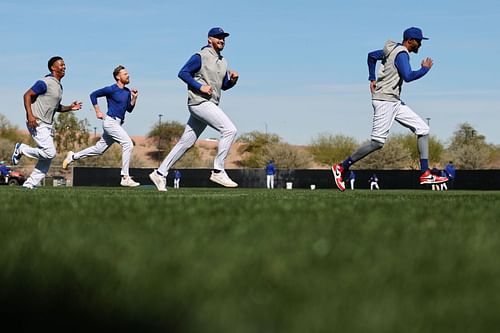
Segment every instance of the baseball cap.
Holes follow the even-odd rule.
[[[226,37],[230,35],[230,34],[226,32],[220,27],[215,27],[211,29],[210,29],[208,33],[208,37]]]
[[[423,37],[423,34],[421,29],[416,27],[411,27],[407,29],[406,29],[403,34],[403,38],[404,40],[411,39],[423,40],[427,40],[430,38]]]

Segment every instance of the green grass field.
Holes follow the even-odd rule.
[[[500,330],[500,192],[458,191],[375,191],[359,190],[342,193],[336,190],[184,189],[159,193],[150,188],[43,188],[36,191],[26,191],[18,188],[0,187],[0,294],[4,320],[29,328],[44,326],[82,331],[197,332],[491,332]]]

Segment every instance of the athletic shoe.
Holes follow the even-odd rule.
[[[149,174],[149,176],[150,180],[154,183],[158,191],[167,191],[166,184],[166,179],[165,177],[158,174],[156,170],[153,171],[153,172]]]
[[[33,185],[25,182],[22,186],[23,189],[28,190],[35,190],[38,188]]]
[[[221,171],[217,173],[213,171],[212,172],[210,178],[211,181],[219,184],[225,187],[229,187],[233,188],[238,186],[238,184],[232,180],[231,180],[227,174],[224,170],[221,170]]]
[[[62,167],[63,169],[67,169],[69,165],[73,163],[73,156],[74,152],[73,151],[69,151],[66,156],[66,157],[63,161]]]
[[[420,176],[419,180],[421,185],[430,184],[439,184],[444,183],[448,181],[448,179],[449,178],[435,175],[432,174],[430,169],[428,169]]]
[[[122,176],[122,178],[120,184],[121,186],[128,187],[136,187],[140,185],[140,183],[136,182],[131,178],[133,177],[127,176]]]
[[[20,150],[20,148],[22,144],[20,143],[16,143],[15,146],[15,148],[12,155],[11,160],[11,161],[13,165],[17,165],[22,156],[22,154]]]
[[[340,191],[345,191],[345,183],[343,179],[344,168],[339,164],[333,164],[331,168],[335,181],[336,186],[337,186]]]

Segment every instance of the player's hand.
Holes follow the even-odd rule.
[[[137,98],[139,93],[137,89],[136,88],[132,88],[134,89],[131,89],[131,98],[135,99]]]
[[[372,80],[370,83],[370,90],[372,94],[375,92],[376,86],[376,80]]]
[[[38,126],[37,119],[37,118],[32,115],[28,115],[27,120],[27,127],[33,129],[34,129]]]
[[[211,86],[207,85],[203,85],[200,89],[201,92],[208,95],[212,95],[213,90]]]
[[[82,102],[74,101],[70,106],[70,110],[74,111],[79,110],[80,110],[82,106]]]
[[[421,66],[424,67],[425,67],[429,69],[433,66],[433,60],[430,58],[426,58],[422,61]]]
[[[238,80],[239,76],[239,74],[235,71],[230,71],[229,76],[230,81],[235,82]]]
[[[104,112],[103,114],[101,111],[96,111],[96,117],[97,119],[101,119],[101,120],[105,118]]]

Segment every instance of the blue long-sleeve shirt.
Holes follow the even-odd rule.
[[[266,175],[274,175],[275,173],[275,168],[273,164],[272,163],[268,163],[266,167]]]
[[[106,97],[108,108],[107,115],[111,117],[119,118],[123,121],[125,117],[125,112],[132,112],[135,106],[131,104],[131,92],[127,87],[121,88],[116,84],[102,88],[95,91],[90,94],[90,99],[93,106],[98,105],[97,98],[102,97]]]
[[[418,71],[412,71],[411,66],[409,61],[409,57],[408,53],[404,52],[400,52],[395,59],[395,64],[401,77],[402,77],[405,82],[410,82],[418,79],[426,74],[430,69],[422,66]],[[376,80],[375,72],[376,66],[376,62],[384,59],[384,54],[383,50],[377,50],[369,53],[367,61],[369,70],[369,80],[371,81]]]
[[[178,74],[178,77],[183,81],[190,87],[199,91],[202,86],[202,84],[198,82],[194,79],[195,74],[201,69],[201,56],[198,54],[194,54],[181,69]],[[233,87],[236,84],[230,80],[229,75],[225,75],[221,89],[225,91]]]

